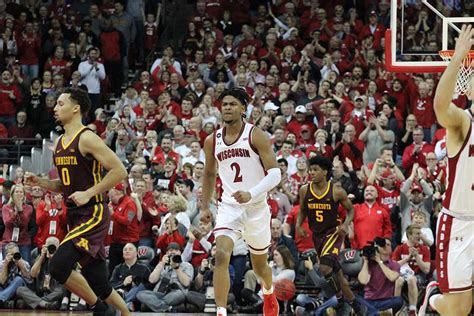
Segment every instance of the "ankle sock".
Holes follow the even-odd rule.
[[[262,287],[263,293],[264,295],[268,295],[273,293],[273,284],[270,289],[266,290],[264,286]]]

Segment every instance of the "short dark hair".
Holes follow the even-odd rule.
[[[66,88],[64,91],[65,94],[70,94],[69,99],[70,99],[77,103],[80,107],[82,116],[86,116],[89,111],[91,107],[91,102],[88,94],[85,90],[77,88]]]
[[[314,156],[309,159],[309,166],[318,166],[322,169],[327,171],[327,177],[329,178],[331,174],[333,166],[331,160],[325,157],[319,156]]]
[[[189,188],[191,192],[192,191],[193,191],[195,185],[193,181],[190,179],[185,179],[183,182],[185,186]]]
[[[245,90],[241,88],[232,88],[234,89],[229,89],[222,92],[219,97],[219,100],[222,101],[224,97],[229,96],[230,96],[234,97],[240,101],[243,106],[244,104],[245,109],[247,109],[247,106],[250,100],[250,98],[246,91],[247,90]]]
[[[283,163],[287,168],[288,166],[288,162],[285,158],[281,158],[277,160],[277,161],[278,164]]]

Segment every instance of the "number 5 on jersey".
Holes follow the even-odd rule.
[[[318,222],[323,222],[324,219],[323,214],[323,210],[315,210],[316,220]]]

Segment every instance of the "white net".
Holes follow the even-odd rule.
[[[470,91],[471,87],[471,77],[473,69],[472,68],[472,63],[474,59],[474,51],[471,51],[468,55],[464,60],[461,66],[456,83],[455,91],[459,94],[464,95]],[[449,50],[447,51],[440,51],[439,54],[444,60],[450,62],[453,55],[455,51]]]

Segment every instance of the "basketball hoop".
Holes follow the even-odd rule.
[[[471,50],[465,58],[462,63],[459,71],[455,89],[456,93],[463,95],[467,94],[470,90],[471,76],[473,72],[473,68],[472,68],[474,60],[474,51]],[[450,62],[454,54],[454,50],[442,50],[444,51],[439,51],[439,55],[442,57],[444,61]]]

